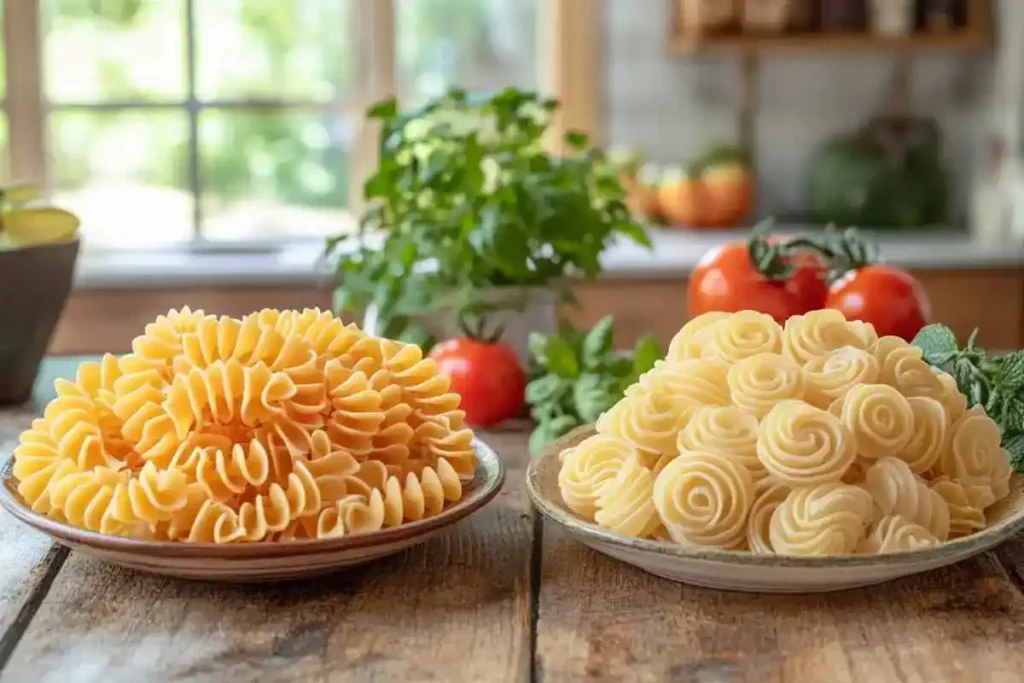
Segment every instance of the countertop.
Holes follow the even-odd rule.
[[[84,251],[80,258],[76,275],[76,288],[87,289],[211,286],[240,286],[261,284],[308,285],[330,282],[329,268],[321,259],[322,245],[318,242],[308,242],[269,249],[240,252],[205,253],[187,250],[167,250],[147,252],[120,252]],[[898,235],[890,233],[874,235],[883,259],[908,267],[934,269],[981,268],[1004,268],[1024,265],[1024,242],[1004,243],[983,243],[962,232],[942,231]],[[650,232],[654,243],[651,251],[629,243],[613,244],[604,255],[604,277],[685,277],[708,250],[725,242],[746,239],[748,230],[704,231],[700,232],[671,229],[655,229]]]
[[[1019,539],[953,566],[874,587],[821,595],[761,595],[724,592],[682,585],[650,575],[587,548],[537,517],[525,495],[526,430],[514,428],[480,434],[502,456],[508,472],[504,490],[491,504],[439,536],[399,554],[321,578],[264,585],[229,585],[168,579],[113,567],[58,545],[0,512],[0,680],[12,683],[105,683],[109,681],[197,681],[273,683],[277,681],[677,681],[697,683],[848,683],[901,681],[1012,683],[1024,668],[1024,541]],[[0,411],[0,447],[6,454],[39,408],[31,405]],[[49,364],[46,379],[74,371],[73,363]]]

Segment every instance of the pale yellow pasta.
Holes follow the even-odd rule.
[[[868,470],[861,486],[871,495],[875,505],[883,515],[899,515],[927,529],[932,535],[940,540],[944,541],[949,537],[950,519],[949,508],[942,496],[928,487],[925,481],[916,476],[905,462],[895,457],[886,457],[877,460]]]
[[[880,373],[879,382],[895,387],[895,375],[897,363],[905,358],[912,358],[921,359],[923,355],[922,349],[912,346],[902,338],[890,335],[881,337],[876,341],[871,350],[879,365]]]
[[[593,520],[600,526],[627,536],[646,537],[653,533],[660,522],[652,499],[654,480],[652,473],[640,463],[638,459],[633,458],[624,462],[615,477],[604,487],[596,501],[597,510]]]
[[[691,405],[729,405],[729,393],[727,384],[728,364],[718,359],[690,360],[677,363],[657,361],[652,369],[640,377],[639,381],[626,389],[625,397],[630,398],[642,395],[657,394],[682,400]]]
[[[689,406],[684,400],[668,395],[652,393],[623,398],[597,420],[596,427],[598,432],[621,439],[638,450],[645,465],[652,467],[660,455],[677,452],[677,436],[685,425],[691,411]]]
[[[462,498],[463,488],[459,476],[447,461],[441,457],[435,467],[424,467],[419,474],[408,472],[403,480],[380,471],[379,480],[371,483],[367,489],[356,494],[372,503],[379,495],[382,507],[381,525],[385,527],[397,526],[406,521],[417,521],[439,514],[448,502],[456,502]],[[352,532],[353,528],[346,524],[345,532]],[[321,512],[321,526],[325,523]],[[327,512],[329,517],[334,513]],[[333,518],[340,519],[340,515]]]
[[[694,411],[688,422],[679,434],[677,446],[679,451],[712,451],[725,454],[748,469],[756,480],[767,474],[757,456],[756,446],[759,424],[756,417],[736,407],[701,407]]]
[[[705,347],[710,341],[710,334],[716,324],[729,318],[732,314],[723,312],[708,312],[691,319],[671,340],[666,359],[672,362],[679,362],[701,358]]]
[[[967,408],[967,399],[959,390],[955,379],[950,374],[943,372],[939,372],[938,377],[944,388],[944,392],[938,400],[942,403],[946,411],[947,417],[947,424],[951,426],[955,424],[965,416]]]
[[[942,453],[947,449],[948,437],[947,414],[945,408],[937,399],[921,396],[907,398],[913,414],[913,428],[911,437],[900,451],[894,455],[905,462],[913,473],[922,475],[933,467]]]
[[[473,432],[464,426],[454,427],[447,416],[439,416],[421,422],[416,426],[409,444],[410,457],[403,465],[402,472],[419,474],[424,467],[434,467],[441,458],[446,460],[465,483],[473,479],[477,463]]]
[[[878,362],[869,352],[855,347],[845,346],[813,359],[803,366],[802,372],[806,387],[805,400],[816,408],[827,409],[836,400],[843,397],[853,387],[859,384],[874,384],[879,376]]]
[[[1007,496],[1009,492],[1009,483],[1012,472],[1008,455],[1001,447],[1001,435],[998,425],[989,417],[980,406],[975,406],[953,427],[950,448],[940,456],[937,465],[938,473],[947,476],[964,485],[988,491],[989,495],[985,496],[985,507]]]
[[[862,330],[850,326],[841,312],[830,309],[822,309],[790,317],[784,327],[782,337],[782,353],[801,366],[831,351],[847,346],[862,348],[866,345],[862,335]]]
[[[581,518],[592,521],[596,512],[596,502],[604,486],[611,480],[615,478],[625,461],[639,457],[634,447],[619,438],[598,434],[588,438],[567,452],[559,471],[558,481],[562,499],[566,506]]]
[[[736,313],[707,328],[706,336],[707,342],[701,350],[701,358],[718,358],[728,363],[733,363],[749,357],[764,353],[778,353],[781,348],[781,328],[770,315],[748,310]]]
[[[729,369],[727,380],[730,396],[732,403],[760,418],[767,414],[775,405],[784,400],[803,398],[805,390],[804,380],[799,366],[791,359],[778,354],[766,353],[747,358],[735,364]]]
[[[338,538],[377,531],[385,526],[385,506],[381,492],[374,488],[369,497],[357,494],[347,495],[321,511],[316,518],[315,533],[306,532],[307,536],[323,539]]]
[[[769,537],[773,552],[783,555],[810,556],[842,555],[853,553],[864,536],[866,528],[871,520],[873,506],[870,494],[858,487],[840,483],[829,483],[794,489],[772,514]]]
[[[719,452],[692,452],[688,451],[673,460],[659,473],[654,483],[653,500],[661,522],[677,543],[723,548],[739,548],[746,541],[746,522],[755,494],[754,481],[748,470],[739,463]]]
[[[867,535],[860,543],[857,549],[857,553],[870,554],[905,552],[917,550],[938,544],[940,540],[933,535],[928,529],[898,514],[884,516],[873,524],[869,530]]]
[[[841,421],[854,437],[858,456],[873,460],[900,452],[912,437],[914,425],[914,414],[906,398],[895,389],[887,385],[875,384],[866,384],[853,387],[845,394],[837,410]]]
[[[774,553],[770,538],[770,531],[771,519],[775,510],[787,497],[791,491],[789,487],[771,477],[766,477],[757,483],[754,500],[748,518],[746,530],[746,538],[749,549],[755,553],[766,554]]]
[[[834,416],[800,401],[787,400],[776,405],[761,422],[757,444],[757,455],[769,474],[779,481],[791,487],[812,486],[840,481],[854,460],[856,446],[850,431]]]
[[[879,338],[873,324],[857,320],[848,321],[848,326],[858,337],[862,343],[861,349],[873,349]]]
[[[928,363],[917,357],[908,356],[899,360],[893,368],[892,385],[906,397],[925,397],[941,399],[946,395],[946,387]]]
[[[986,520],[983,507],[989,494],[986,488],[980,491],[971,487],[967,487],[946,477],[941,477],[930,484],[932,489],[944,499],[949,509],[949,538],[954,539],[972,534],[984,528],[986,524]]]

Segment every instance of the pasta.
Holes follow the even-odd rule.
[[[659,522],[652,498],[653,486],[653,474],[635,458],[630,458],[622,463],[614,479],[602,488],[595,502],[597,510],[593,518],[598,525],[628,536],[646,537],[653,533]]]
[[[706,361],[692,360],[670,364],[663,361],[657,361],[655,366],[624,392],[627,398],[651,394],[659,394],[681,400],[691,405],[729,405],[730,401],[727,383],[728,364],[718,359],[711,359]]]
[[[804,395],[805,387],[801,369],[793,360],[778,354],[766,353],[752,356],[737,363],[729,369],[727,381],[731,399],[734,404],[760,418],[765,416],[778,402],[789,399],[801,399]]]
[[[979,490],[969,487],[945,477],[941,477],[933,482],[932,489],[942,497],[948,505],[949,513],[949,538],[956,538],[969,535],[985,527],[986,520],[983,510],[987,495],[984,490]]]
[[[558,480],[562,498],[567,507],[582,518],[592,521],[597,510],[596,502],[604,485],[616,476],[626,460],[639,458],[636,450],[623,440],[611,436],[595,435],[583,441],[567,454],[560,469]]]
[[[15,452],[14,472],[21,497],[34,511],[99,533],[184,542],[252,542],[335,537],[369,532],[435,515],[460,499],[477,466],[472,432],[464,427],[458,399],[432,360],[424,358],[417,347],[372,337],[326,312],[264,310],[244,318],[216,317],[184,308],[159,317],[132,344],[132,353],[81,365],[74,381],[57,380],[57,397],[21,436]]]
[[[967,486],[975,487],[987,493],[983,498],[985,507],[1007,496],[1009,492],[1009,482],[1012,472],[1008,456],[1000,445],[1001,436],[998,425],[979,407],[974,407],[954,426],[950,447],[939,459],[937,465],[940,474],[947,476]]]
[[[811,486],[840,481],[855,458],[855,443],[851,434],[838,419],[826,412],[799,401],[788,400],[777,404],[761,423],[757,444],[757,455],[769,474],[779,481],[792,487]]]
[[[755,495],[747,523],[746,536],[748,546],[751,551],[762,554],[770,554],[774,552],[770,539],[770,529],[771,519],[775,510],[787,497],[791,491],[789,487],[767,476],[757,484]]]
[[[665,467],[654,482],[653,499],[660,521],[677,543],[726,548],[735,548],[743,545],[746,538],[746,521],[754,496],[754,482],[748,470],[724,454],[712,452],[684,452]]]
[[[913,427],[910,438],[896,456],[906,462],[912,472],[920,475],[932,468],[946,448],[948,439],[947,420],[947,412],[940,402],[932,398],[921,396],[914,396],[907,399],[913,415]]]
[[[877,380],[879,373],[878,364],[873,355],[862,349],[848,346],[831,351],[808,362],[803,368],[803,376],[806,387],[805,401],[816,407],[826,409],[836,400],[844,397],[851,388],[859,384],[872,384]]]
[[[898,515],[927,529],[932,536],[944,541],[949,537],[950,516],[948,506],[942,496],[928,487],[926,483],[912,472],[907,464],[898,458],[888,457],[877,460],[867,471],[862,486],[871,495],[875,505],[885,515]]]
[[[747,468],[755,479],[759,479],[767,473],[757,456],[756,447],[759,425],[757,419],[752,415],[734,407],[705,407],[696,410],[686,425],[679,434],[677,446],[679,451],[711,451],[724,453]]]
[[[729,318],[731,314],[722,312],[709,312],[700,315],[688,322],[671,340],[666,359],[671,362],[679,362],[701,358],[704,354],[704,348],[710,341],[710,335],[717,323]]]
[[[860,543],[858,552],[874,554],[911,551],[938,544],[940,541],[926,528],[897,514],[885,516],[873,524],[867,536]]]
[[[651,468],[661,454],[675,454],[678,435],[690,413],[686,404],[678,398],[657,393],[624,398],[599,418],[596,425],[597,432],[621,439],[638,450],[644,463]]]
[[[853,436],[856,442],[858,456],[873,460],[901,451],[912,437],[914,425],[914,414],[906,398],[895,389],[886,385],[858,385],[848,391],[837,408],[840,420]]]
[[[805,487],[793,490],[775,510],[772,515],[769,534],[771,546],[775,553],[803,556],[816,556],[852,554],[865,536],[865,530],[872,517],[872,500],[870,494],[858,487],[839,483],[827,483],[816,486]]]
[[[701,358],[718,358],[730,363],[734,363],[745,358],[764,353],[778,353],[781,348],[781,328],[770,315],[750,311],[743,311],[723,319],[706,329],[704,337],[707,341],[701,350]]]
[[[782,333],[782,353],[800,365],[805,364],[831,351],[847,346],[863,348],[865,344],[863,331],[858,327],[851,327],[840,311],[829,309],[821,309],[801,315],[792,316],[787,320]]]

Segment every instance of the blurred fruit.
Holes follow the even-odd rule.
[[[67,211],[52,207],[35,207],[31,208],[16,208],[4,210],[0,216],[0,235],[9,246],[22,246],[58,242],[70,239],[77,233],[80,223],[78,217]]]
[[[467,337],[446,340],[436,345],[430,352],[430,357],[436,361],[441,372],[449,377],[451,390],[461,396],[460,409],[465,412],[467,422],[475,426],[488,427],[517,416],[522,412],[525,402],[526,374],[514,350],[502,342],[481,340]]]
[[[742,223],[750,213],[755,199],[755,184],[746,155],[741,149],[725,146],[714,148],[700,156],[687,172],[677,167],[665,175],[659,187],[658,197],[662,212],[669,222],[695,228],[730,227]]]
[[[847,272],[830,286],[825,307],[841,310],[846,318],[871,323],[880,337],[890,335],[900,337],[909,342],[928,322],[931,312],[930,301],[920,282],[906,271],[892,266],[877,264],[873,265],[861,265]]]
[[[660,170],[653,164],[648,163],[641,166],[633,176],[620,178],[626,192],[625,204],[634,214],[646,217],[653,220],[660,220],[664,217],[659,198]]]

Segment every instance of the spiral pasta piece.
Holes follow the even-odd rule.
[[[721,322],[729,318],[732,314],[724,312],[709,312],[697,316],[686,323],[672,339],[666,356],[666,360],[673,363],[702,358],[704,349],[711,339],[710,335],[717,323]]]
[[[874,503],[884,515],[898,515],[927,529],[931,535],[945,542],[949,535],[950,517],[949,508],[942,496],[928,487],[926,483],[912,472],[907,464],[898,458],[886,457],[878,460],[869,468],[861,485],[872,497]]]
[[[828,483],[819,485],[794,489],[776,509],[772,515],[769,534],[771,547],[776,554],[802,556],[820,556],[850,554],[857,548],[871,519],[873,506],[870,494],[858,487],[840,483]]]
[[[677,446],[678,451],[693,451],[718,452],[728,456],[748,469],[755,480],[762,478],[766,472],[756,453],[759,424],[756,417],[738,408],[730,407],[706,407],[695,410],[678,437]]]
[[[775,552],[771,546],[770,533],[771,518],[775,510],[788,496],[791,488],[770,477],[766,477],[757,483],[754,498],[747,521],[746,536],[748,546],[751,551],[762,554],[771,554]]]
[[[840,481],[855,459],[855,443],[849,430],[831,414],[799,401],[783,401],[775,406],[762,421],[757,442],[757,455],[769,474],[779,481],[791,487],[813,486]]]
[[[330,415],[327,420],[327,432],[333,442],[343,446],[357,458],[367,456],[373,449],[373,441],[385,419],[385,413],[381,410],[382,398],[380,393],[370,387],[368,378],[365,373],[345,367],[341,361],[331,360],[326,362],[324,369],[330,403]]]
[[[790,358],[801,366],[831,351],[847,346],[864,349],[865,341],[861,336],[863,332],[860,328],[851,327],[841,312],[831,309],[820,309],[801,315],[792,316],[786,321],[782,335],[782,354]]]
[[[862,343],[861,349],[873,349],[879,338],[874,326],[870,323],[857,320],[852,320],[847,323],[850,330],[854,332]]]
[[[648,394],[623,398],[597,420],[596,427],[598,432],[621,439],[639,451],[643,462],[651,467],[661,454],[675,454],[678,433],[685,425],[690,413],[690,406],[680,399],[660,394]]]
[[[960,392],[955,379],[949,373],[941,372],[937,375],[944,388],[942,396],[938,398],[945,408],[947,417],[947,424],[951,426],[960,421],[966,413],[967,409],[967,398]]]
[[[816,407],[826,409],[836,400],[843,397],[853,387],[860,384],[872,384],[877,381],[879,374],[878,363],[870,353],[860,348],[846,346],[829,352],[810,361],[804,366],[802,372],[806,387],[805,401]]]
[[[949,509],[949,538],[954,539],[972,534],[985,527],[986,519],[983,510],[988,494],[986,490],[978,491],[946,477],[940,477],[931,484],[932,490],[939,494],[947,504]]]
[[[718,358],[707,360],[690,360],[677,363],[657,361],[652,369],[640,377],[638,382],[626,389],[625,397],[630,398],[651,394],[657,394],[680,400],[694,406],[705,405],[729,405],[728,387],[726,382],[729,366]]]
[[[770,315],[748,310],[739,312],[722,319],[716,324],[706,329],[706,344],[701,350],[701,358],[718,358],[730,364],[763,353],[778,353],[781,349],[781,328]]]
[[[856,440],[858,456],[874,460],[902,451],[913,435],[914,415],[909,402],[897,390],[887,385],[856,385],[846,393],[838,410],[840,419]]]
[[[473,443],[473,432],[465,427],[455,428],[446,417],[441,416],[421,422],[415,429],[410,444],[410,458],[404,464],[404,471],[419,474],[425,466],[434,467],[442,457],[458,474],[463,482],[471,481],[476,471],[476,455]]]
[[[947,415],[946,408],[936,399],[920,396],[915,396],[907,399],[913,415],[913,427],[910,438],[896,456],[905,462],[913,473],[922,475],[933,467],[942,453],[946,451],[948,440]]]
[[[370,380],[370,385],[379,391],[381,400],[380,409],[384,416],[375,435],[371,439],[371,450],[369,457],[394,467],[400,467],[408,460],[410,453],[409,445],[414,435],[414,429],[408,422],[414,408],[402,400],[402,388],[392,384],[386,371],[379,371]]]
[[[760,418],[764,417],[777,403],[790,399],[799,399],[804,396],[805,384],[800,368],[793,360],[778,354],[759,354],[740,361],[731,367],[728,373],[727,382],[732,403]]]
[[[908,356],[898,361],[893,369],[892,384],[900,393],[907,397],[927,397],[939,400],[944,398],[947,388],[929,364],[920,358]]]
[[[654,479],[652,473],[636,459],[629,459],[622,464],[617,475],[604,486],[595,503],[597,509],[593,520],[600,526],[624,535],[640,537],[647,537],[657,528],[659,521],[652,498]]]
[[[397,526],[406,521],[417,521],[439,514],[448,502],[457,502],[462,496],[462,485],[459,475],[444,458],[439,458],[436,467],[425,467],[418,475],[412,472],[407,473],[403,481],[394,476],[388,477],[379,488],[374,488],[373,491],[379,491],[382,499],[384,513],[382,522],[385,527]]]
[[[746,468],[721,453],[709,452],[685,452],[668,464],[653,483],[653,502],[661,522],[675,541],[679,543],[724,548],[740,548],[746,540],[746,520],[754,499],[755,489],[753,478]]]
[[[883,336],[877,340],[872,349],[872,353],[878,362],[880,371],[879,382],[896,387],[896,368],[901,361],[908,358],[920,360],[923,356],[922,350],[917,347],[911,345],[900,337],[892,336]]]
[[[857,549],[859,553],[872,554],[903,552],[908,552],[935,545],[941,542],[928,529],[900,515],[886,515],[873,524],[867,535],[860,543]]]
[[[998,426],[979,405],[967,411],[962,419],[953,427],[950,448],[940,456],[937,463],[938,473],[949,477],[964,485],[990,492],[985,497],[985,507],[1006,497],[1009,492],[1009,483],[1012,473],[1008,455],[1001,447],[1001,434]]]
[[[313,534],[307,531],[306,535],[320,539],[337,538],[377,531],[384,527],[386,515],[383,497],[379,490],[374,489],[369,496],[357,495],[347,495],[320,512],[316,520],[316,529]]]
[[[624,462],[639,457],[634,447],[619,438],[599,434],[587,438],[568,452],[563,460],[559,471],[558,482],[563,502],[577,515],[588,521],[592,521],[597,510],[596,503],[605,485],[617,476]]]

